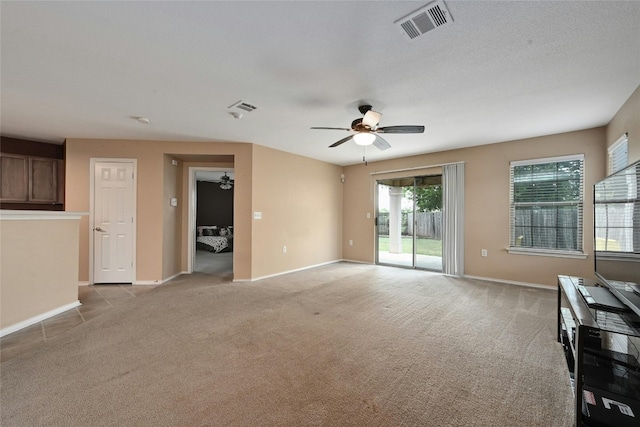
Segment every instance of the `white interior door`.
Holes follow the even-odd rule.
[[[94,194],[93,219],[93,279],[93,283],[133,283],[134,201],[134,184],[133,171],[134,167],[132,162],[100,162],[95,164],[94,171]]]

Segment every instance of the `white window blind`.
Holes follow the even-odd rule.
[[[624,168],[628,165],[628,133],[626,133],[621,137],[613,144],[608,148],[608,152],[609,166],[608,164],[609,175],[610,175]]]
[[[569,252],[583,252],[583,231],[584,155],[577,155],[553,158],[511,162],[510,172],[510,248]]]

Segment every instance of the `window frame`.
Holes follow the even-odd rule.
[[[584,228],[585,206],[585,158],[584,154],[569,155],[553,157],[511,161],[509,175],[509,243],[507,249],[508,253],[513,254],[519,254],[571,258],[586,259],[587,255],[584,246]],[[515,232],[516,227],[515,220],[515,212],[517,204],[514,201],[514,168],[520,166],[531,166],[543,164],[558,163],[577,160],[581,162],[580,191],[579,189],[580,198],[577,202],[568,204],[577,205],[578,209],[577,228],[576,232],[578,239],[578,249],[574,250],[546,248],[525,247],[517,246]],[[539,206],[558,206],[558,202],[541,202]],[[525,205],[532,203],[528,201]]]

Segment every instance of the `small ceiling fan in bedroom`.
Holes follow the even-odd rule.
[[[227,190],[232,188],[234,183],[234,179],[233,181],[227,174],[227,172],[224,172],[224,174],[220,179],[220,188],[224,190]]]
[[[311,129],[342,130],[355,133],[336,142],[328,147],[333,148],[353,139],[356,144],[364,146],[373,145],[382,151],[392,147],[387,141],[378,135],[382,133],[389,134],[407,134],[424,133],[425,126],[411,125],[400,125],[394,126],[378,127],[382,114],[378,112],[373,111],[371,105],[360,105],[358,109],[364,117],[355,119],[351,124],[351,128],[319,127],[311,127]]]

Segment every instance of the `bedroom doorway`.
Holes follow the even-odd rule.
[[[188,269],[190,273],[200,273],[212,275],[233,275],[233,234],[234,178],[233,167],[191,167],[189,171],[189,262]]]

